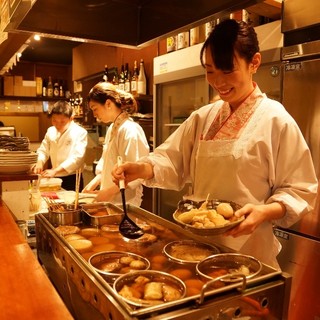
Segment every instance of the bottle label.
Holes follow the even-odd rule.
[[[126,81],[124,85],[124,91],[125,91],[129,93],[130,93],[131,89],[130,91],[130,82],[128,81]]]
[[[137,91],[137,81],[132,81],[131,84],[131,91],[132,93],[136,93]]]
[[[190,29],[190,46],[194,45],[199,43],[199,27],[195,27],[195,28]]]
[[[146,83],[143,81],[138,81],[138,93],[141,94],[146,95]]]
[[[189,45],[189,32],[183,32],[178,34],[178,39],[177,48],[178,50],[184,48],[188,47]]]
[[[176,37],[172,36],[170,37],[168,37],[167,40],[167,52],[171,52],[176,50]]]

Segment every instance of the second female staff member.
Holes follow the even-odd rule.
[[[100,190],[97,194],[96,201],[106,201],[118,204],[122,204],[119,188],[112,182],[111,171],[117,162],[117,157],[121,156],[124,161],[136,161],[140,158],[149,154],[149,146],[144,132],[141,126],[132,120],[129,115],[137,111],[137,104],[134,98],[131,94],[115,88],[111,83],[101,82],[94,86],[90,91],[88,97],[89,106],[95,117],[105,123],[111,123],[106,135],[102,156],[99,162],[99,167],[103,169],[96,176],[84,189],[82,192],[93,192],[100,184]],[[142,201],[143,189],[140,181],[135,181],[128,185],[126,191],[126,200],[133,205],[140,206]]]
[[[73,121],[73,108],[67,101],[59,101],[54,104],[52,109],[48,111],[48,116],[51,120],[52,124],[48,129],[44,138],[40,146],[37,151],[38,157],[37,163],[33,170],[36,173],[40,173],[42,177],[49,178],[57,177],[63,179],[62,188],[66,190],[75,190],[76,184],[76,170],[83,168],[87,142],[87,131]],[[44,165],[50,157],[52,167],[44,170]],[[83,179],[81,176],[80,185],[81,189],[83,186]]]
[[[145,179],[143,183],[148,186],[177,190],[181,190],[185,183],[191,181],[193,189],[193,199],[204,200],[209,193],[212,199],[226,199],[244,206],[234,214],[238,216],[247,216],[245,220],[223,236],[215,236],[215,241],[240,252],[252,255],[270,266],[279,267],[276,258],[281,248],[279,243],[273,233],[273,223],[287,228],[313,209],[317,191],[317,181],[309,149],[296,123],[281,104],[268,98],[252,80],[252,76],[257,70],[261,62],[257,37],[254,28],[245,23],[232,20],[225,20],[216,26],[203,45],[201,52],[201,61],[205,69],[208,82],[220,96],[221,100],[198,109],[161,145],[155,149],[154,153],[136,163],[126,163],[113,170],[114,181],[125,178],[126,182],[139,178]]]

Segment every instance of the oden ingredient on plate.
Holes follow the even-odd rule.
[[[180,222],[191,225],[196,228],[213,228],[219,226],[223,226],[229,224],[234,216],[234,210],[229,203],[221,203],[217,205],[216,209],[207,209],[207,202],[204,202],[199,209],[192,209],[189,211],[181,213],[177,218]]]

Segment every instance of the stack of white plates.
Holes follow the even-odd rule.
[[[27,151],[0,151],[0,174],[19,174],[28,172],[37,161],[37,155],[35,152]]]

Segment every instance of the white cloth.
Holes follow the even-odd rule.
[[[110,137],[112,130],[113,124],[111,124],[107,131],[102,156],[98,163],[98,170],[95,171],[98,174],[102,167],[101,176],[101,189],[108,188],[114,186],[112,179],[111,171],[117,163],[117,157],[121,155],[123,162],[136,162],[141,157],[143,157],[149,154],[149,146],[144,132],[141,126],[130,118],[128,118],[121,124],[110,143]],[[142,201],[143,189],[141,181],[135,181],[128,184],[125,192],[126,196],[126,202],[136,206],[140,206]],[[116,204],[122,204],[120,192],[109,202]]]
[[[222,105],[224,101],[219,101],[201,108],[193,113],[173,134],[148,157],[140,160],[152,163],[154,167],[154,178],[143,183],[147,186],[177,190],[181,190],[185,183],[191,182],[193,186],[193,198],[200,200],[206,199],[208,194],[213,198],[230,200],[243,205],[247,203],[260,204],[269,203],[277,201],[283,203],[287,209],[286,214],[282,219],[272,222],[280,226],[288,227],[312,210],[315,202],[317,191],[317,181],[309,149],[296,123],[281,104],[261,94],[262,100],[237,138],[233,140],[202,140]],[[281,247],[273,233],[273,223],[264,223],[249,236],[235,238],[222,236],[216,237],[216,241],[231,248],[247,254],[251,254],[265,263],[278,268],[276,257]]]
[[[54,126],[49,127],[41,144],[37,151],[38,157],[38,161],[41,161],[43,164],[50,158],[53,168],[60,166],[68,173],[60,173],[56,176],[59,177],[75,174],[76,170],[83,167],[87,143],[87,131],[76,123],[72,121],[66,131],[61,135]]]

